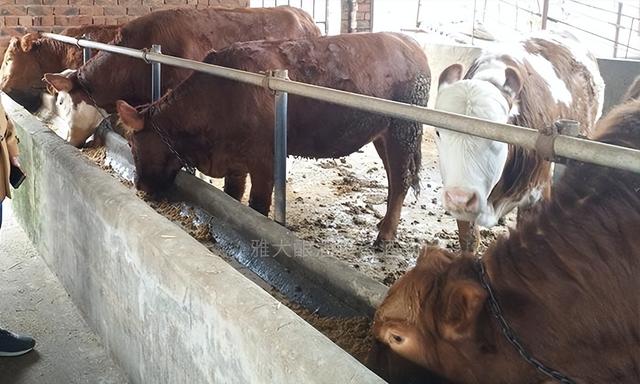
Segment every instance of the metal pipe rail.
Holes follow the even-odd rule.
[[[486,120],[373,97],[278,78],[271,76],[242,71],[152,52],[116,46],[50,33],[43,33],[43,36],[81,47],[103,50],[136,58],[211,74],[221,77],[258,86],[266,86],[270,89],[375,113],[414,121],[448,130],[521,146],[527,149],[535,150],[539,133],[533,129],[506,124],[497,123]],[[640,150],[617,146],[584,139],[559,135],[554,143],[554,153],[560,157],[640,173]]]

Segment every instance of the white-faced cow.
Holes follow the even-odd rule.
[[[568,33],[541,33],[514,44],[498,44],[492,49],[486,49],[474,62],[463,78],[463,67],[457,63],[444,70],[440,76],[436,109],[540,130],[549,127],[561,118],[579,121],[582,135],[588,135],[601,112],[604,87],[595,58]],[[444,206],[458,221],[461,246],[466,250],[474,250],[477,238],[472,232],[477,231],[477,225],[488,227],[494,226],[500,218],[517,207],[525,209],[548,195],[552,165],[535,152],[504,143],[445,130],[437,129],[436,136],[443,187]],[[470,231],[470,222],[476,230]]]
[[[249,173],[251,178],[250,206],[265,215],[269,213],[273,186],[273,95],[264,88],[240,83],[201,73],[195,73],[163,98],[140,112],[122,101],[118,103],[120,119],[135,132],[129,136],[137,173],[137,187],[150,192],[157,192],[170,186],[182,165],[175,153],[207,175],[215,177]],[[426,56],[414,40],[402,34],[380,33],[367,33],[311,39],[238,43],[218,52],[212,51],[204,62],[254,72],[277,68],[288,68],[291,80],[425,106],[428,100],[430,73]],[[372,140],[384,164],[389,181],[387,211],[379,226],[378,243],[394,240],[404,198],[410,187],[419,188],[422,127],[417,123],[351,109],[290,94],[288,112],[288,154],[312,158],[335,158],[351,154]],[[244,191],[244,179],[237,189],[229,190],[229,194],[240,201]]]
[[[565,172],[553,189],[550,199],[541,203],[515,230],[492,245],[480,259],[468,254],[460,255],[436,248],[425,248],[414,268],[395,282],[375,315],[373,331],[376,340],[369,363],[393,384],[409,370],[428,378],[419,369],[432,371],[457,384],[543,384],[564,383],[587,384],[640,384],[640,227],[640,174],[589,164],[570,162]],[[640,100],[618,106],[599,122],[594,139],[604,143],[640,149]],[[556,371],[555,379],[548,375]]]

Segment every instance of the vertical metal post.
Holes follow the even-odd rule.
[[[86,47],[84,47],[82,48],[83,52],[83,63],[86,64],[86,63],[91,57],[91,49]],[[84,35],[80,38],[83,39],[87,39],[85,35]]]
[[[275,97],[275,118],[274,141],[274,172],[275,204],[274,217],[275,221],[286,226],[286,177],[287,173],[286,169],[287,149],[287,121],[288,93],[277,91]],[[273,74],[275,78],[288,79],[288,70],[277,70]]]
[[[416,18],[416,28],[420,28],[421,25],[420,16],[422,4],[422,0],[418,0]],[[474,1],[474,14],[475,12],[475,0]]]
[[[477,0],[474,0],[473,16],[472,21],[472,25],[471,42],[472,46],[475,42],[476,28],[476,22],[477,4]],[[419,1],[419,5],[420,7],[420,3]]]
[[[544,0],[543,7],[542,19],[541,28],[543,30],[545,30],[547,26],[548,14],[549,4],[549,0]]]
[[[555,122],[556,127],[558,131],[558,134],[573,137],[578,137],[580,133],[580,125],[577,121],[565,119],[562,119]],[[552,179],[552,185],[557,183],[562,176],[566,169],[566,165],[556,162],[554,165]]]
[[[621,22],[623,3],[619,1],[618,6],[617,19],[615,28],[616,28],[614,43],[613,58],[616,58],[617,56],[618,45],[620,29],[621,29]]]
[[[329,23],[330,5],[330,0],[325,0],[325,35],[329,35]]]
[[[152,101],[154,102],[160,99],[161,95],[161,64],[157,62],[151,63],[152,71]],[[151,51],[157,53],[161,53],[161,46],[153,44],[151,50]]]

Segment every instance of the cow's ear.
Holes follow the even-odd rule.
[[[71,79],[61,75],[60,74],[46,73],[44,76],[43,80],[49,84],[58,92],[64,91],[65,92],[70,92],[74,87],[73,81]]]
[[[458,64],[453,64],[448,67],[440,74],[438,82],[438,86],[439,88],[444,85],[448,85],[458,81],[462,78],[463,73],[463,69],[464,69],[462,65],[457,63]]]
[[[487,293],[479,283],[469,280],[458,280],[447,284],[441,296],[442,300],[440,308],[442,315],[439,320],[441,323],[440,328],[443,338],[452,342],[467,340],[475,335],[478,318],[484,306],[487,297]]]
[[[445,249],[435,246],[430,246],[428,245],[423,247],[417,259],[416,264],[418,266],[424,267],[427,269],[435,271],[439,270],[454,260],[456,256],[451,252],[450,252]]]
[[[506,92],[508,92],[512,98],[512,99],[516,99],[520,92],[522,88],[522,79],[517,70],[511,67],[507,67],[505,70],[505,82],[503,86]]]
[[[132,106],[122,100],[118,100],[116,103],[116,108],[119,116],[122,122],[130,129],[134,131],[141,131],[144,127],[144,117]]]
[[[37,40],[41,37],[39,33],[29,33],[25,35],[20,39],[20,45],[22,49],[24,52],[28,52],[32,50],[36,44]]]

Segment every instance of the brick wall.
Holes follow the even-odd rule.
[[[341,33],[357,32],[370,32],[372,29],[372,16],[373,12],[372,5],[373,0],[358,0],[354,1],[350,0],[342,0],[341,4],[342,8],[342,20]],[[351,26],[349,22],[351,19]]]
[[[36,31],[59,32],[69,26],[75,26],[83,24],[118,24],[159,9],[180,7],[203,8],[214,6],[248,7],[250,0],[0,0],[0,59],[4,53],[11,36],[20,36],[28,32]]]

